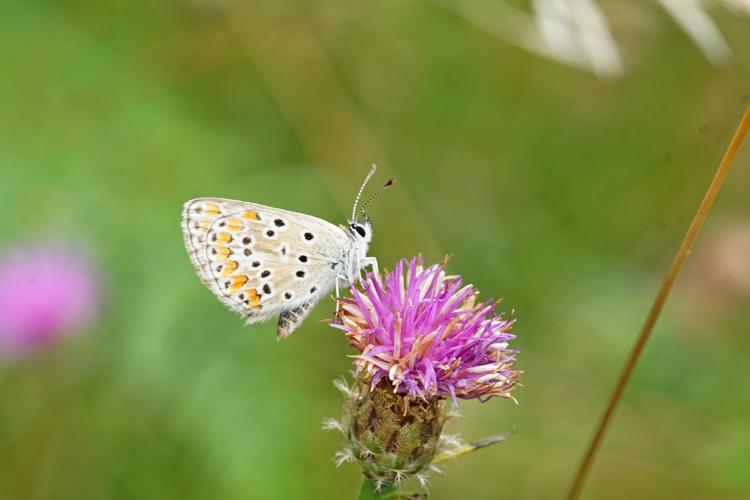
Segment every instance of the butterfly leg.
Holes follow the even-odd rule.
[[[379,275],[379,271],[377,259],[374,257],[367,257],[362,260],[362,268],[371,267],[372,273],[376,275],[376,276]]]
[[[340,309],[340,304],[339,300],[340,296],[339,282],[342,280],[347,283],[347,278],[344,276],[340,274],[336,276],[335,283],[336,308],[335,314],[339,314],[338,313]]]

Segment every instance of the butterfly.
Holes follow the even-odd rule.
[[[277,338],[282,339],[291,335],[321,298],[335,288],[338,299],[340,286],[349,287],[359,279],[363,270],[368,266],[377,274],[377,259],[366,255],[372,236],[372,226],[364,208],[381,192],[394,182],[390,179],[358,209],[358,204],[365,187],[377,168],[373,165],[358,192],[348,226],[338,226],[316,217],[254,203],[218,198],[195,198],[183,204],[182,227],[185,245],[191,261],[201,280],[227,307],[245,318],[247,324],[265,320],[278,313]]]

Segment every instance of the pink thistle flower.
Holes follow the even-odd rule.
[[[55,342],[60,338],[79,331],[92,321],[98,308],[98,278],[89,261],[73,250],[57,246],[47,246],[17,249],[0,258],[0,354],[16,357],[30,353]]]
[[[446,276],[443,263],[424,268],[421,257],[398,262],[394,271],[384,277],[368,274],[360,289],[352,287],[352,298],[343,300],[335,327],[345,331],[350,344],[361,353],[354,357],[359,379],[368,381],[372,391],[381,381],[389,381],[394,391],[413,400],[449,397],[457,404],[457,398],[486,400],[494,396],[514,399],[511,394],[521,373],[514,368],[516,351],[507,345],[515,336],[508,332],[515,321],[495,312],[495,302],[476,303],[477,294],[472,285],[463,285],[460,276]]]

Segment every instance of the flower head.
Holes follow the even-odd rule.
[[[396,392],[412,399],[428,400],[443,397],[485,400],[493,396],[512,398],[511,392],[517,383],[520,373],[514,369],[516,350],[509,349],[508,342],[515,337],[509,331],[514,321],[495,314],[495,302],[476,303],[476,293],[472,285],[462,285],[461,277],[445,275],[443,263],[424,268],[421,257],[399,261],[394,271],[384,277],[368,274],[360,289],[352,287],[352,298],[343,300],[335,327],[344,331],[351,345],[361,353],[354,357],[358,375],[368,381],[372,390],[383,380],[388,380]]]
[[[55,341],[60,337],[77,331],[86,326],[95,314],[98,302],[98,283],[96,274],[87,260],[71,249],[58,246],[42,246],[15,250],[0,258],[0,353],[15,356],[26,354]]]

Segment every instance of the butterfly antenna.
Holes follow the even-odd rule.
[[[357,206],[364,190],[367,184],[376,171],[377,167],[376,163],[372,165],[370,169],[359,190],[354,203],[351,220],[353,221],[357,212]]]
[[[386,189],[391,186],[395,183],[395,178],[389,178],[387,182],[373,194],[364,202],[358,212],[364,215],[365,209],[369,204],[371,202],[381,193]]]

